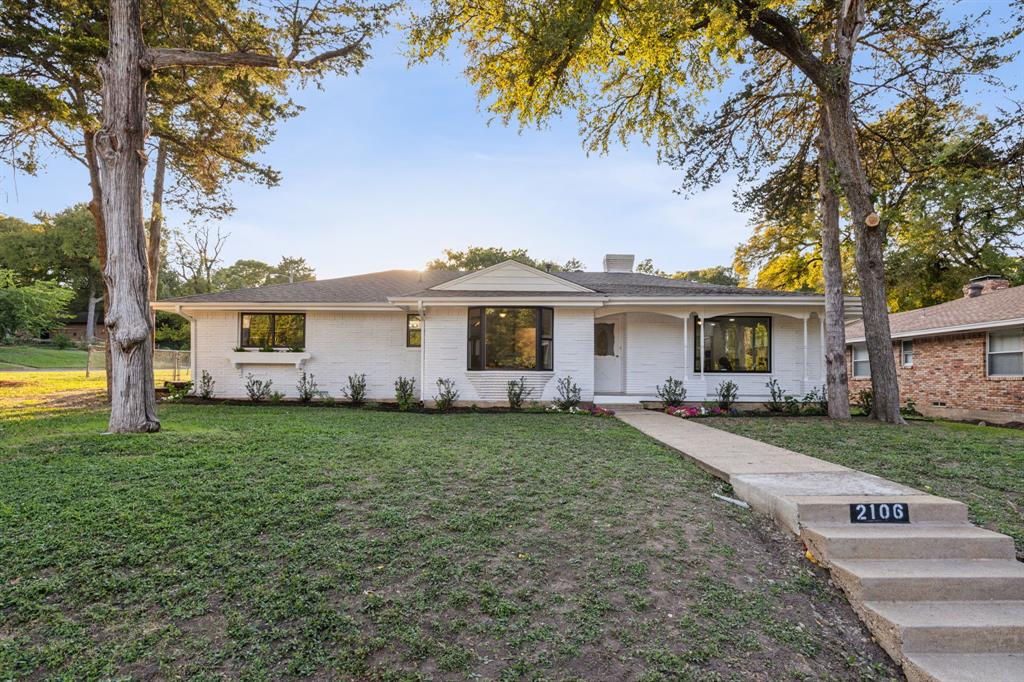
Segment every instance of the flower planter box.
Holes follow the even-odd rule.
[[[300,368],[312,355],[308,352],[255,352],[231,352],[228,357],[229,360],[235,368],[245,365],[291,365]]]

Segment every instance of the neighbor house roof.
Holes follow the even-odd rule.
[[[996,326],[1009,326],[1015,324],[1024,324],[1024,285],[989,292],[975,297],[965,297],[944,303],[915,310],[891,314],[889,319],[892,338],[902,338],[960,332]],[[864,327],[862,319],[848,325],[846,330],[847,340],[853,342],[864,341]]]
[[[387,304],[394,300],[465,297],[507,298],[512,297],[557,297],[606,299],[610,297],[636,297],[725,296],[806,297],[812,294],[707,284],[638,273],[618,272],[556,272],[551,274],[592,291],[516,291],[445,289],[431,288],[465,276],[467,272],[435,270],[430,271],[390,270],[354,276],[243,289],[165,299],[160,304],[210,303],[313,304]]]

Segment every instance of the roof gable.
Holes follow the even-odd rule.
[[[516,261],[509,260],[495,265],[431,287],[432,290],[471,291],[536,292],[586,292],[593,293],[592,289]]]

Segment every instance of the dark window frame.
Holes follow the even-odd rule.
[[[467,309],[467,371],[483,371],[548,372],[554,371],[554,308],[542,306],[472,306]],[[487,363],[487,310],[520,310],[526,309],[535,311],[535,347],[536,367],[508,368],[488,368]],[[474,367],[473,340],[480,343],[479,367]],[[479,339],[473,336],[473,321],[475,315],[480,317]],[[550,367],[545,367],[543,350],[545,343],[549,346],[551,363]],[[550,315],[550,335],[544,335],[544,314]]]
[[[243,320],[245,316],[264,315],[270,316],[271,320],[269,334],[271,341],[270,348],[281,349],[279,348],[305,347],[306,341],[306,312],[280,311],[272,312],[256,311],[239,312],[239,346],[243,348],[251,348],[258,349],[265,346],[246,344],[245,331],[243,324]],[[276,345],[276,315],[297,315],[302,317],[302,344],[280,345]]]
[[[773,365],[774,334],[773,329],[773,319],[771,315],[721,315],[721,316],[702,318],[702,324],[694,324],[694,373],[701,373],[701,337],[704,332],[704,328],[708,323],[723,320],[727,322],[731,319],[735,321],[746,320],[767,320],[767,368],[762,370],[731,369],[727,370],[704,369],[704,374],[771,374]]]
[[[408,313],[406,316],[406,348],[422,348],[423,324],[422,316],[416,313]],[[413,330],[411,326],[412,317],[420,320],[420,326],[418,330]],[[419,331],[419,340],[416,344],[412,343],[411,335],[413,331]]]

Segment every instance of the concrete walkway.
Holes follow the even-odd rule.
[[[1016,561],[1012,538],[970,525],[965,504],[919,491],[892,481],[659,412],[627,409],[617,413],[622,421],[683,454],[714,475],[731,483],[736,495],[801,538],[817,560],[828,568],[880,645],[900,664],[911,682],[1024,682],[1024,565]],[[852,524],[850,504],[903,502],[909,511],[910,524]]]

